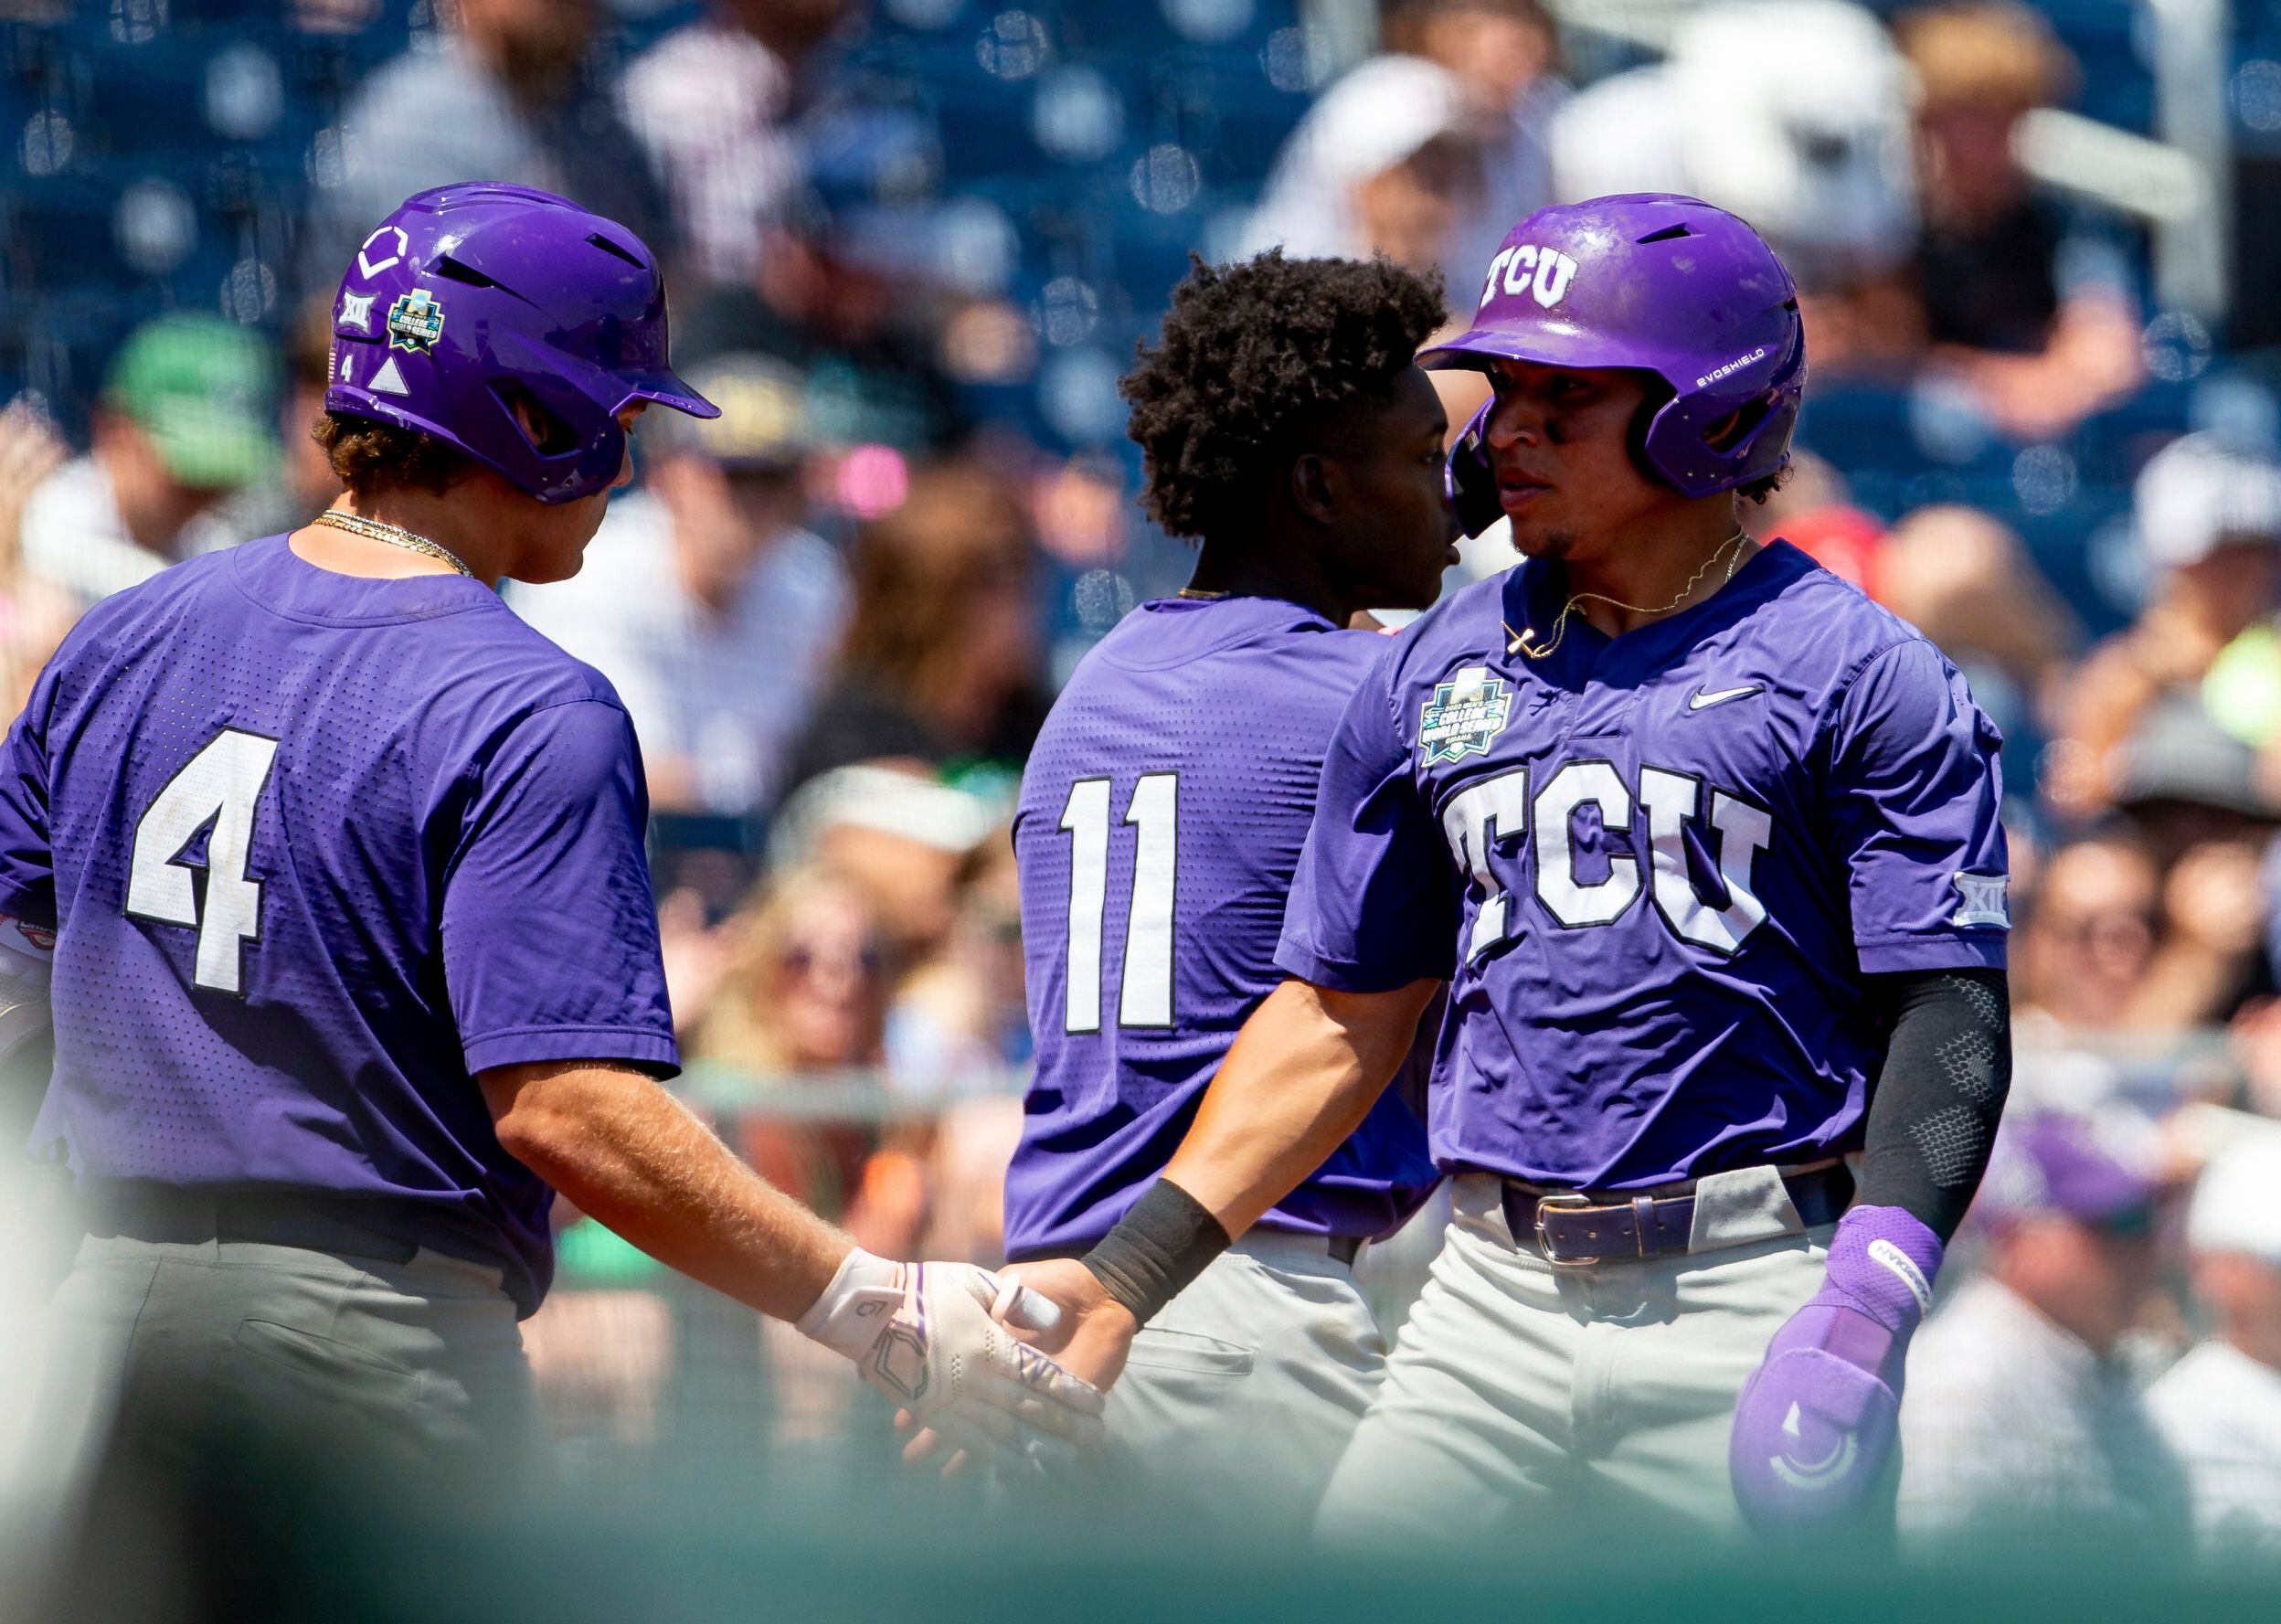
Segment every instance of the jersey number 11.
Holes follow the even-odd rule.
[[[1136,782],[1122,822],[1136,828],[1134,865],[1129,898],[1119,1007],[1119,1026],[1161,1028],[1172,1025],[1172,984],[1178,774],[1165,772],[1142,775]],[[1071,835],[1071,885],[1068,901],[1065,1030],[1072,1034],[1098,1032],[1102,1026],[1104,924],[1108,892],[1111,780],[1098,777],[1073,782],[1058,826]]]

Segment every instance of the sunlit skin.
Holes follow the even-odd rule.
[[[344,491],[331,507],[411,531],[449,550],[488,587],[511,578],[538,585],[575,576],[605,515],[610,493],[631,481],[633,467],[630,443],[612,485],[586,497],[554,504],[541,503],[480,464],[442,494],[402,487],[376,492],[360,501]],[[449,564],[411,549],[321,525],[294,531],[288,543],[299,557],[320,568],[346,575],[385,578],[454,573]],[[636,401],[620,409],[617,420],[629,430],[647,406]]]
[[[1643,613],[1589,600],[1575,611],[1604,634],[1615,636],[1708,597],[1726,579],[1723,568],[1705,576],[1684,601],[1671,605],[1684,586],[1739,529],[1732,494],[1691,498],[1650,477],[1634,458],[1629,436],[1649,387],[1644,375],[1625,369],[1571,369],[1500,358],[1488,368],[1495,400],[1483,435],[1501,504],[1512,522],[1512,544],[1522,556],[1563,562],[1569,593],[1592,592],[1656,611]],[[1737,547],[1738,563],[1756,548],[1747,539]]]

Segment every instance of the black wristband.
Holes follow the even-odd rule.
[[[1144,1325],[1232,1244],[1231,1237],[1213,1215],[1178,1186],[1161,1177],[1098,1245],[1081,1259],[1113,1298],[1124,1305]]]

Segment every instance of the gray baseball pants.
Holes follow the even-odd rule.
[[[1257,1230],[1239,1240],[1137,1334],[1125,1370],[1109,1394],[1106,1490],[1143,1514],[1196,1521],[1225,1535],[1279,1533],[1303,1536],[1316,1499],[1377,1388],[1387,1352],[1349,1264],[1333,1258],[1325,1239]]]
[[[389,1470],[454,1464],[484,1478],[530,1466],[539,1435],[536,1400],[513,1302],[496,1269],[424,1249],[403,1260],[218,1238],[170,1240],[89,1236],[52,1300],[58,1330],[92,1376],[120,1395],[124,1424],[139,1444],[186,1462],[213,1441]]]
[[[1806,1230],[1770,1167],[1714,1175],[1698,1185],[1693,1250],[1676,1257],[1556,1267],[1510,1233],[1496,1177],[1468,1173],[1454,1180],[1455,1219],[1372,1405],[1337,1465],[1316,1517],[1315,1534],[1331,1547],[1469,1545],[1502,1535],[1535,1543],[1574,1530],[1695,1528],[1718,1537],[1741,1529],[1728,1479],[1727,1447],[1735,1399],[1779,1326],[1820,1289],[1832,1225]]]

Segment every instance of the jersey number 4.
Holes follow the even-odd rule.
[[[1134,865],[1127,909],[1119,1018],[1120,1027],[1169,1027],[1172,1024],[1178,774],[1165,772],[1142,775],[1135,784],[1122,822],[1136,828]],[[1070,892],[1068,900],[1065,1028],[1070,1034],[1098,1032],[1102,1026],[1104,923],[1108,893],[1111,780],[1100,777],[1073,782],[1058,826],[1072,836]]]
[[[243,996],[242,945],[260,939],[262,885],[247,875],[256,804],[273,766],[278,740],[237,729],[225,729],[186,763],[163,789],[136,823],[125,912],[139,920],[192,928],[198,932],[193,982],[199,987]],[[186,849],[210,824],[202,912],[191,866],[182,860]]]

